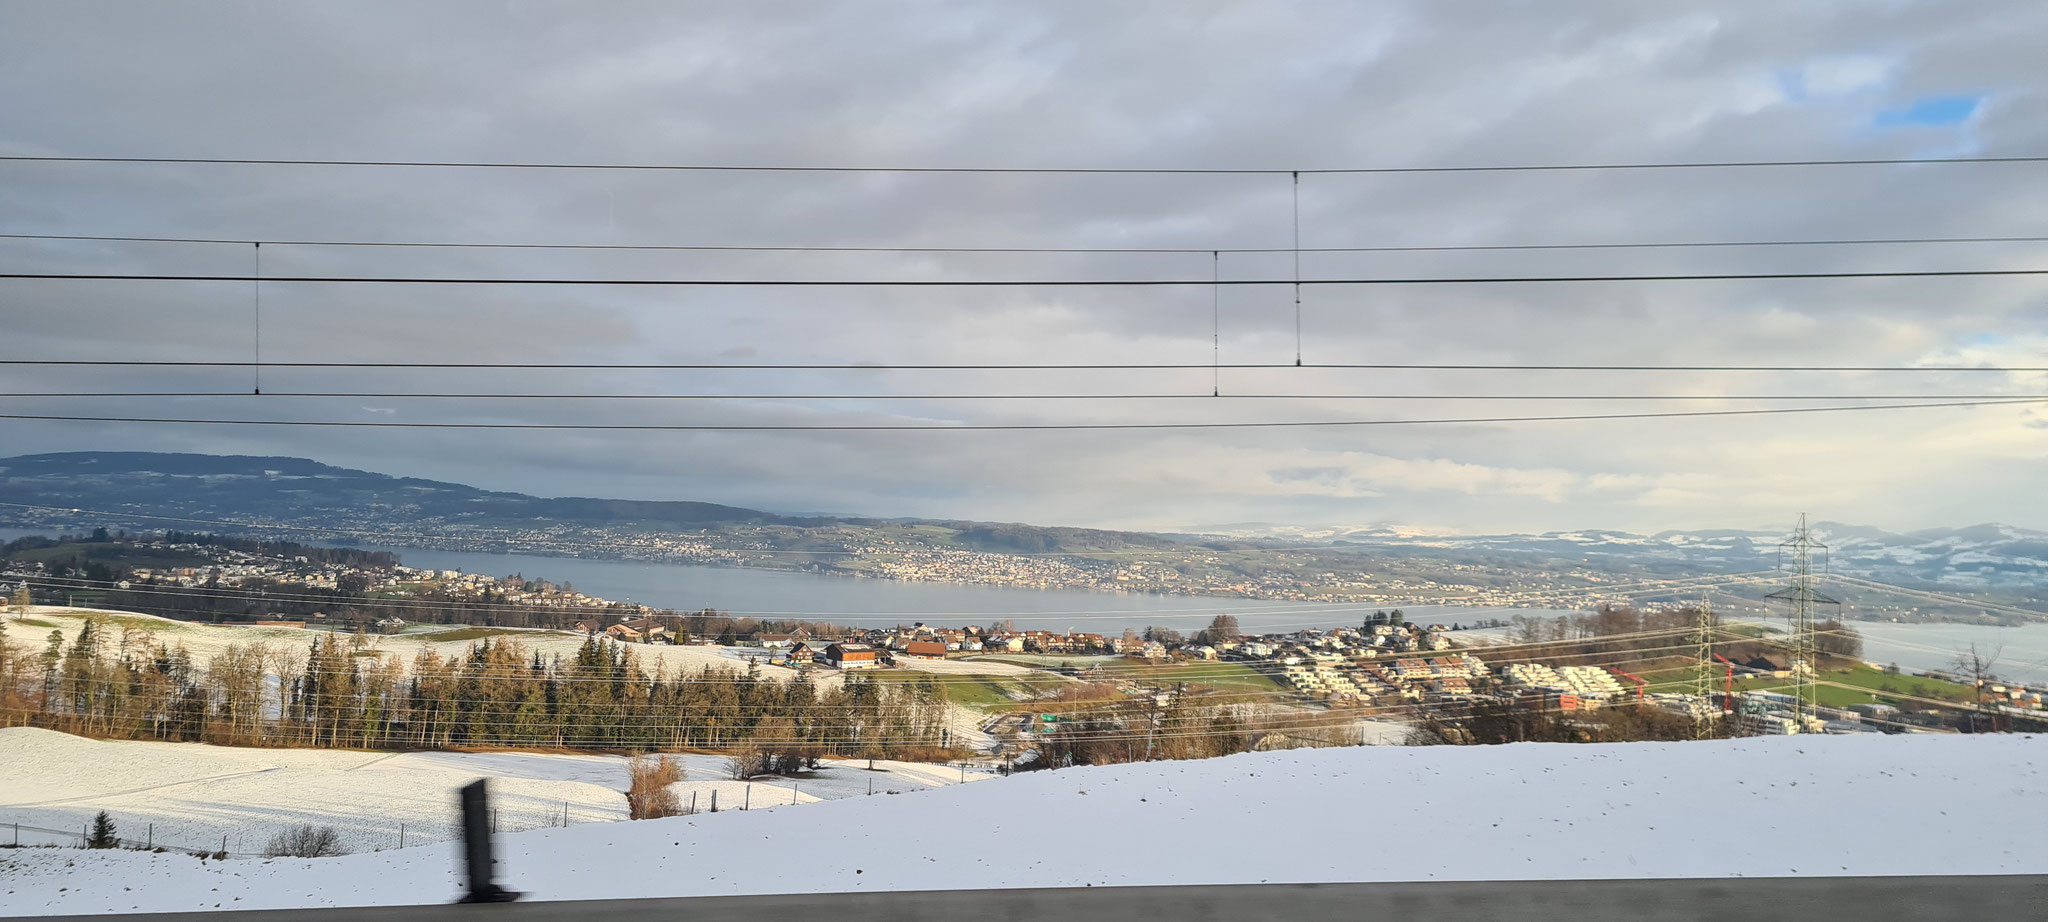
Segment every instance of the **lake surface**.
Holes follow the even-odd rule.
[[[1217,614],[1235,614],[1246,631],[1263,632],[1354,624],[1372,611],[1390,606],[1298,603],[1075,590],[1049,590],[844,577],[785,571],[691,566],[630,561],[371,546],[398,554],[407,565],[502,576],[514,574],[569,583],[594,596],[680,610],[711,608],[756,618],[825,620],[856,626],[889,626],[919,620],[954,626],[1012,619],[1021,628],[1119,633],[1124,627],[1162,626],[1186,632],[1203,628]],[[1998,650],[1995,672],[2003,678],[2048,684],[2048,624],[2002,627],[1963,624],[1867,622],[1851,622],[1865,638],[1865,659],[1914,671],[1951,668],[1957,653],[1975,642],[1982,651]],[[1419,620],[1452,623],[1525,614],[1547,616],[1564,613],[1553,609],[1514,609],[1408,605],[1401,608]],[[46,530],[0,528],[0,540],[50,533]]]
[[[1262,632],[1354,624],[1384,605],[1322,604],[1059,589],[1038,589],[865,578],[731,567],[709,567],[630,561],[350,545],[398,554],[405,565],[506,577],[512,574],[573,584],[576,589],[603,598],[687,611],[709,608],[762,619],[817,620],[857,626],[887,626],[918,621],[954,626],[1012,620],[1019,628],[1106,633],[1154,625],[1185,631],[1203,629],[1216,614],[1235,614],[1245,631]],[[1402,605],[1413,618],[1448,623],[1509,615],[1503,609]],[[1553,614],[1557,611],[1529,609],[1530,614]]]
[[[2012,627],[1938,623],[1853,622],[1849,622],[1865,639],[1864,659],[1879,663],[1896,663],[1908,672],[1932,669],[1953,670],[1955,657],[1973,642],[1987,658],[1997,652],[1992,672],[2002,678],[2033,683],[2048,683],[2048,625],[2034,624]]]

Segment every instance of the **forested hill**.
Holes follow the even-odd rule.
[[[212,520],[244,519],[317,525],[389,525],[432,521],[475,526],[529,526],[537,520],[580,526],[640,525],[652,528],[692,528],[733,523],[796,524],[803,522],[751,509],[700,502],[663,502],[572,497],[548,498],[337,467],[301,458],[138,452],[70,452],[0,458],[0,501],[91,510],[128,510]]]

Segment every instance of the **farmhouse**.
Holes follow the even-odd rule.
[[[869,645],[848,643],[836,643],[827,647],[822,656],[823,662],[827,665],[841,669],[872,668],[878,666],[878,651]]]

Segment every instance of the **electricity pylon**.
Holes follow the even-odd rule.
[[[1697,606],[1695,627],[1696,661],[1694,684],[1695,708],[1694,739],[1709,739],[1715,734],[1713,723],[1716,713],[1711,703],[1713,682],[1713,616],[1709,600],[1703,598]]]
[[[1805,513],[1801,515],[1792,537],[1780,545],[1780,568],[1787,568],[1786,557],[1790,556],[1791,585],[1770,594],[1766,598],[1788,602],[1791,606],[1792,689],[1796,699],[1793,710],[1797,732],[1807,732],[1808,722],[1816,717],[1818,652],[1815,609],[1820,604],[1840,606],[1839,601],[1819,593],[1814,589],[1814,551],[1827,552],[1827,546],[1812,538]]]

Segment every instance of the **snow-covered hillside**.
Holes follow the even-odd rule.
[[[402,830],[408,847],[450,841],[458,835],[457,789],[479,777],[491,777],[501,831],[626,820],[627,759],[616,756],[525,753],[373,752],[308,749],[262,749],[141,741],[97,741],[36,728],[0,728],[0,833],[12,837],[12,824],[21,823],[23,844],[76,844],[83,827],[102,809],[112,816],[122,837],[185,848],[225,848],[236,853],[259,853],[270,836],[299,823],[334,827],[350,851],[397,848]],[[865,763],[833,763],[800,780],[731,781],[722,756],[678,755],[689,777],[673,787],[683,802],[708,810],[715,790],[722,809],[774,807],[856,796],[904,793],[989,777],[984,773],[938,765],[878,760],[872,772]]]
[[[542,899],[1053,886],[1344,881],[2048,873],[2037,830],[2048,827],[2048,738],[1930,736],[1784,737],[1699,743],[1308,750],[1039,773],[902,797],[860,797],[803,808],[542,830],[502,837],[503,883]],[[188,856],[44,849],[0,852],[5,912],[17,914],[423,903],[459,895],[452,847],[317,860],[201,862]]]
[[[1358,528],[1228,530],[1227,538],[1275,538],[1320,544],[1341,543],[1392,555],[1414,553],[1583,561],[1589,564],[1683,562],[1708,571],[1737,572],[1771,568],[1778,564],[1778,546],[1790,533],[1789,521],[1784,529],[1667,531],[1649,535],[1593,529],[1538,534],[1464,535],[1397,530],[1381,526]],[[1991,588],[2048,587],[2048,533],[1995,523],[1897,533],[1864,526],[1821,521],[1815,527],[1816,538],[1828,544],[1834,571],[1895,583]]]

